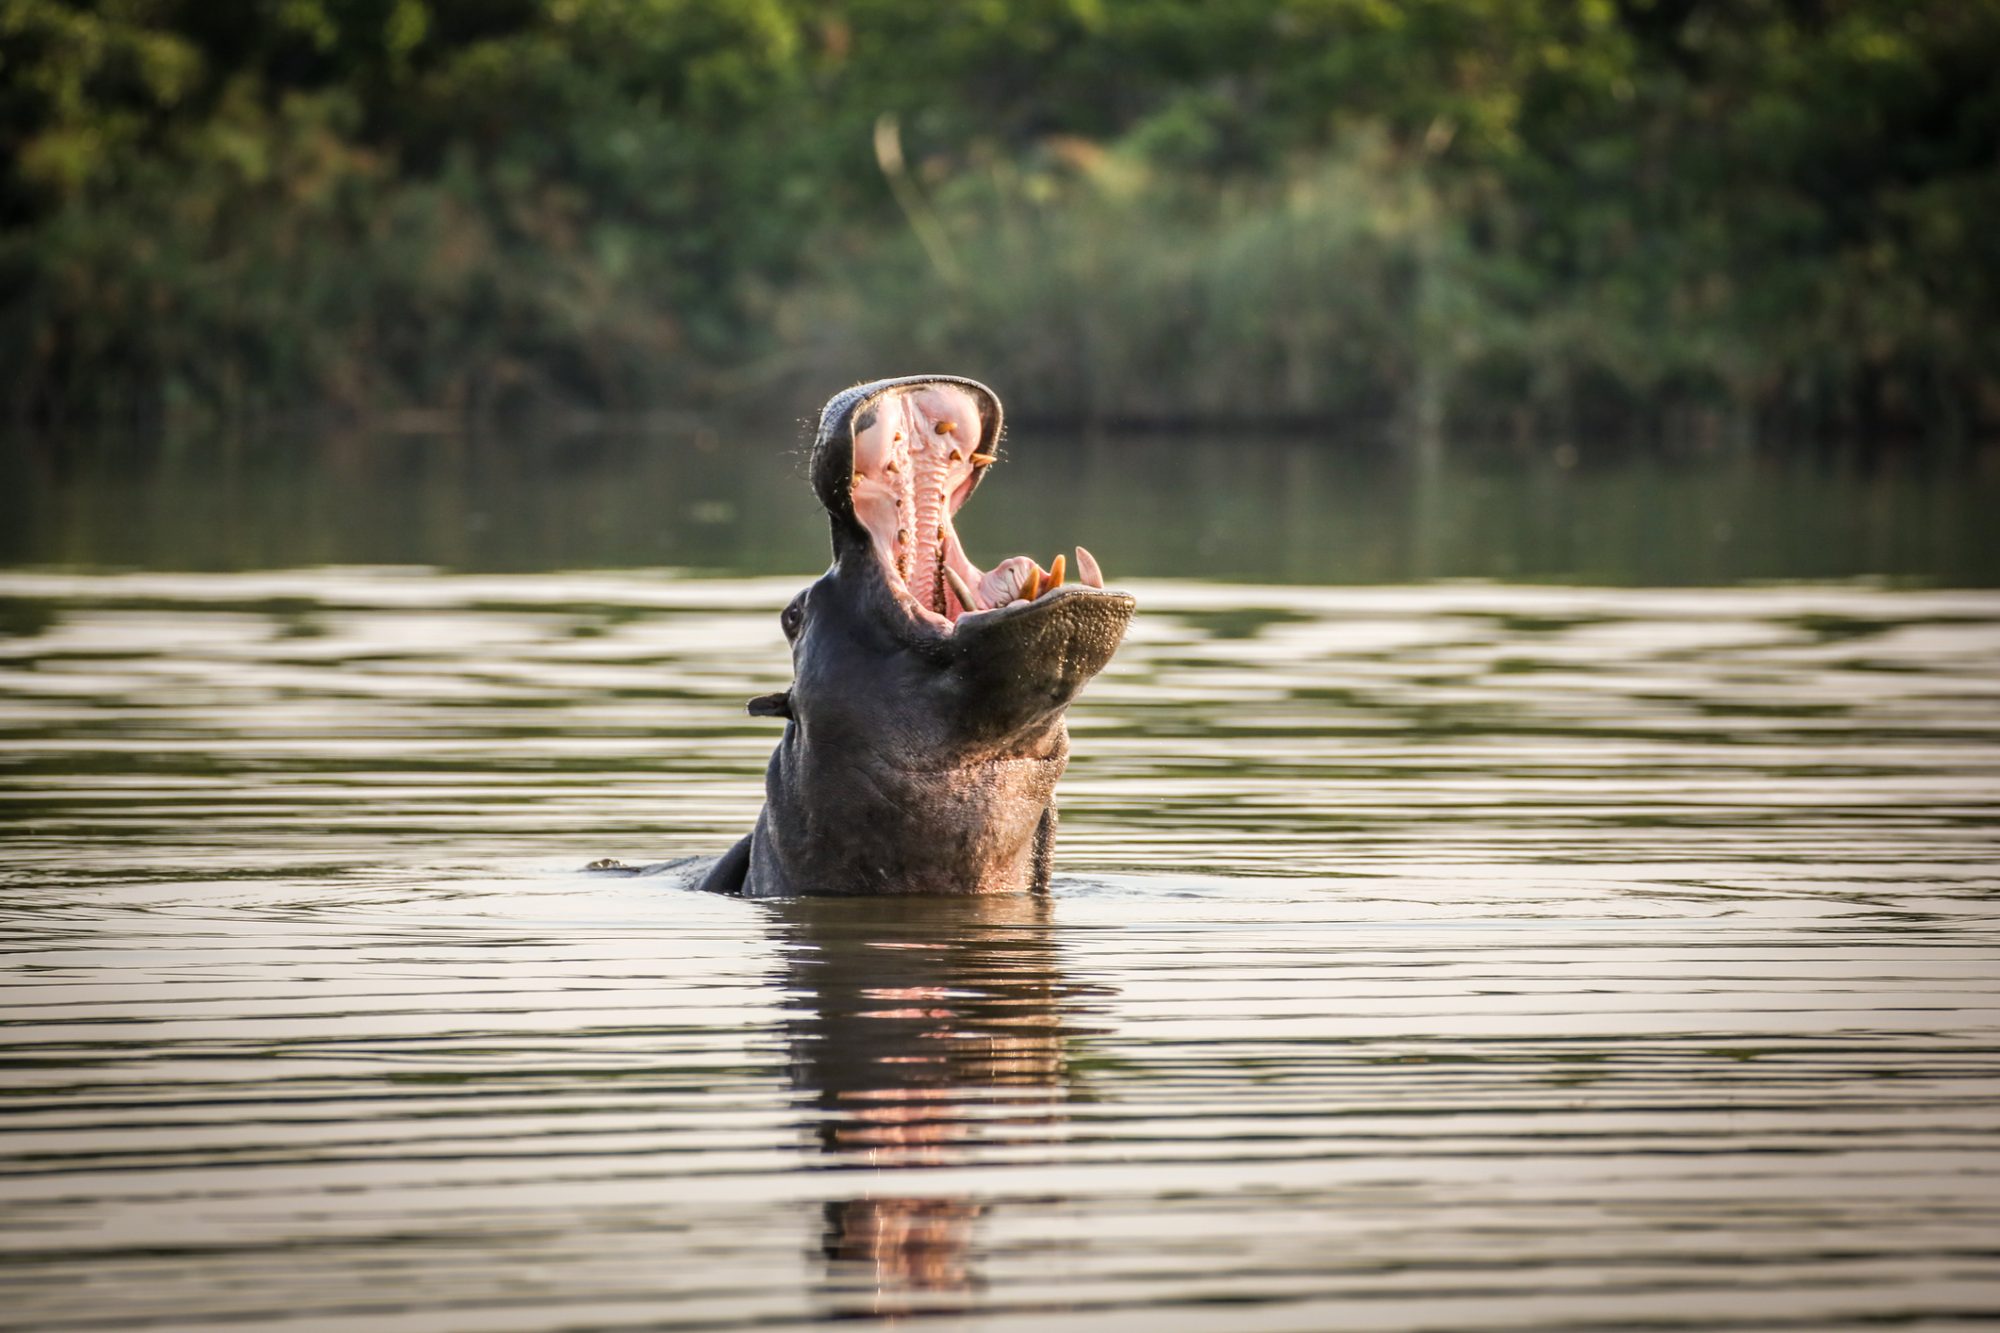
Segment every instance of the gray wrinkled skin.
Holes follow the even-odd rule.
[[[1056,825],[1055,790],[1068,758],[1067,706],[1113,655],[1135,609],[1128,594],[1070,583],[1023,606],[966,617],[949,633],[919,618],[880,562],[849,498],[855,431],[882,396],[947,382],[971,390],[981,403],[983,449],[1000,438],[1001,406],[985,386],[947,376],[878,381],[837,395],[822,415],[810,462],[814,488],[831,519],[834,565],[789,605],[782,620],[793,649],[794,681],[787,693],[752,701],[751,712],[789,719],[767,770],[766,801],[753,831],[717,863],[702,887],[757,897],[802,894],[985,894],[1039,890],[1047,886]]]

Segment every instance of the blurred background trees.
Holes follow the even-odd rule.
[[[0,375],[15,417],[39,423],[329,407],[505,414],[547,405],[615,410],[764,398],[780,385],[940,367],[989,377],[1026,411],[1077,422],[1406,421],[1423,429],[1957,438],[2000,425],[2000,9],[1995,0],[1123,0],[0,0]]]

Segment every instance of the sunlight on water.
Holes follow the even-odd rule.
[[[5,1116],[0,1122],[4,1327],[769,1328],[929,1312],[991,1329],[1393,1329],[1939,1325],[2000,1316],[2000,596],[1819,585],[1659,592],[1437,584],[1360,590],[1143,581],[1131,639],[1075,710],[1055,891],[1047,901],[744,903],[683,892],[678,875],[610,880],[579,871],[588,859],[713,855],[749,827],[775,728],[741,706],[788,679],[776,614],[800,578],[697,581],[646,573],[474,576],[379,568],[227,575],[0,574],[0,833],[6,840]]]

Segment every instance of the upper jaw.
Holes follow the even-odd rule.
[[[978,431],[966,430],[966,437],[977,441],[990,453],[1003,434],[1003,415],[998,396],[987,386],[961,376],[923,375],[885,379],[852,387],[835,396],[824,406],[810,456],[809,468],[814,492],[834,522],[836,545],[862,528],[853,503],[852,484],[855,461],[855,432],[884,399],[924,390],[957,392],[970,398]],[[984,470],[983,466],[971,479],[975,488]],[[968,419],[964,424],[968,428],[976,423]]]
[[[919,376],[873,382],[838,394],[824,409],[811,460],[814,485],[833,522],[835,550],[844,557],[866,552],[887,592],[920,633],[950,637],[962,622],[1015,616],[1049,593],[1080,584],[1104,595],[1103,575],[1087,550],[1078,546],[1073,570],[1059,554],[1046,570],[1026,556],[1015,556],[984,572],[967,557],[951,521],[996,458],[1002,418],[998,397],[976,381],[946,376]]]

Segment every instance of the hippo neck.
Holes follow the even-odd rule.
[[[1067,730],[1058,722],[1043,752],[986,758],[942,767],[917,767],[870,750],[801,744],[794,724],[772,758],[750,875],[754,893],[967,894],[1013,892],[1044,887],[1054,820],[1054,791],[1067,763]]]

